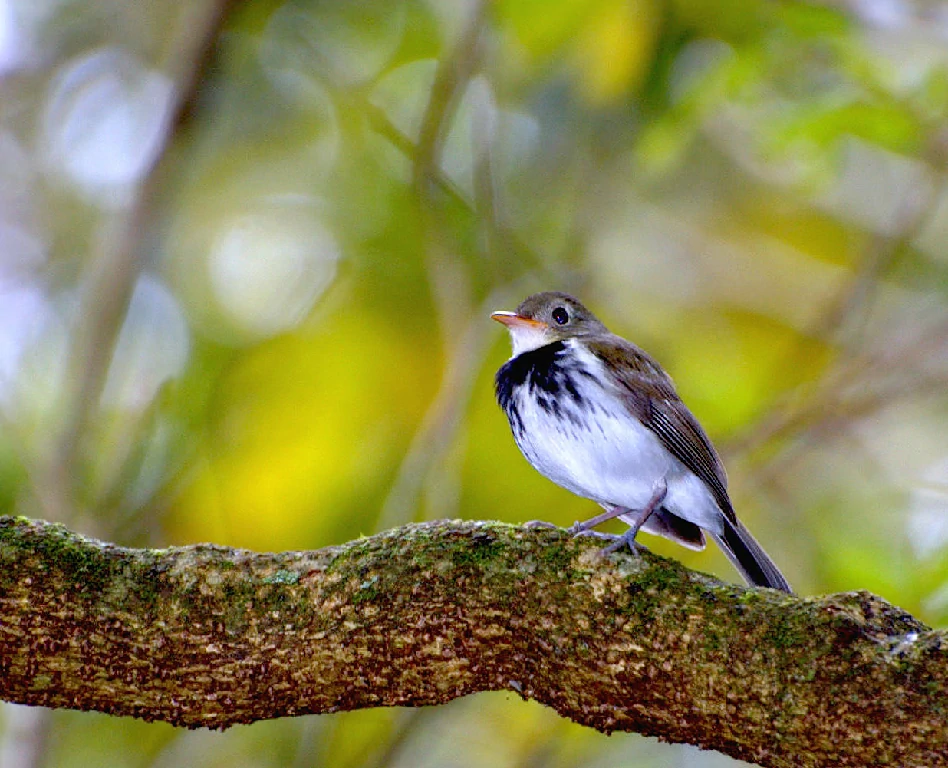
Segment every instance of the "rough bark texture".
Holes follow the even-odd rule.
[[[948,754],[948,706],[945,637],[873,595],[858,593],[804,599],[724,584],[656,556],[598,555],[599,542],[552,529],[452,521],[409,526],[326,550],[265,554],[208,545],[158,550],[125,549],[84,538],[53,524],[0,516],[0,698],[11,702],[107,712],[186,726],[220,728],[274,717],[395,705],[432,705],[478,691],[507,689],[544,703],[570,719],[606,732],[626,730],[705,747],[766,766],[942,766]]]

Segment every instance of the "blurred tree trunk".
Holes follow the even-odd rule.
[[[57,525],[3,516],[0,520],[0,699],[18,703],[97,711],[190,727],[221,728],[275,717],[383,706],[429,706],[482,690],[509,690],[552,706],[560,715],[605,732],[624,730],[697,745],[767,766],[941,765],[948,754],[948,662],[945,637],[876,597],[860,592],[809,599],[727,585],[650,554],[600,557],[596,540],[571,538],[560,530],[453,521],[408,526],[321,551],[262,554],[210,545],[157,550],[126,549],[80,537]]]

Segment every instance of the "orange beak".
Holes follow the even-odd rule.
[[[521,316],[514,312],[504,311],[499,311],[491,314],[492,319],[510,328],[517,327],[530,328],[538,330],[546,328],[546,323],[534,319]]]

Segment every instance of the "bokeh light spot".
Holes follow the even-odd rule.
[[[164,75],[144,67],[138,59],[116,48],[102,48],[70,61],[53,81],[43,120],[43,135],[49,167],[62,175],[85,195],[99,204],[108,206],[121,205],[127,201],[130,186],[141,181],[160,151],[171,104],[172,84]]]
[[[291,210],[269,209],[239,215],[225,222],[211,247],[209,262],[211,289],[221,308],[238,330],[256,336],[267,336],[292,328],[301,320],[334,277],[339,252],[334,238],[316,219]]]

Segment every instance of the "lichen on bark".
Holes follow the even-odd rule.
[[[497,523],[445,521],[409,526],[313,552],[258,553],[210,545],[153,550],[129,549],[93,541],[46,522],[0,517],[0,698],[20,703],[100,711],[193,727],[224,727],[268,718],[371,707],[435,705],[477,691],[506,689],[551,706],[562,715],[605,732],[626,730],[701,746],[770,766],[878,765],[927,766],[943,764],[948,744],[945,637],[877,597],[862,592],[807,598],[725,584],[649,553],[600,556],[598,542],[553,529],[519,527]]]

